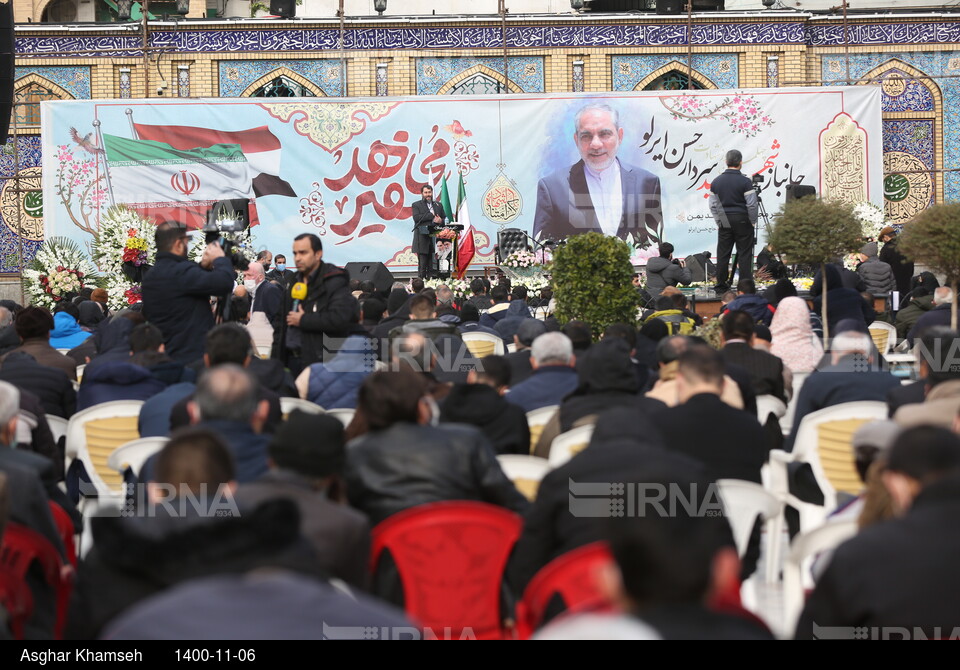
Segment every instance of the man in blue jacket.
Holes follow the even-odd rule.
[[[142,284],[143,315],[163,332],[166,353],[176,361],[188,364],[200,359],[204,352],[204,336],[215,324],[210,304],[210,296],[228,296],[234,288],[236,275],[231,263],[218,243],[207,244],[199,265],[188,260],[188,231],[182,224],[170,221],[158,226],[155,235],[157,253],[155,265],[145,277]]]

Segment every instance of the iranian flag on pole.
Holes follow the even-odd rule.
[[[175,149],[188,151],[201,147],[212,147],[219,144],[234,144],[239,145],[254,174],[253,187],[256,196],[277,195],[296,197],[296,193],[288,183],[279,177],[281,153],[281,144],[278,138],[265,126],[239,131],[225,131],[198,127],[137,124],[133,126],[139,139],[166,143]]]
[[[463,279],[467,270],[475,255],[475,247],[474,230],[470,221],[464,182],[462,172],[459,178],[456,221],[464,226],[457,254],[457,279]]]
[[[104,144],[111,188],[115,202],[123,203],[159,223],[165,220],[176,220],[194,228],[203,226],[209,207],[221,199],[250,199],[254,198],[253,171],[238,144],[220,144],[205,148],[195,148],[188,151],[176,149],[167,143],[135,140],[104,134]],[[251,225],[255,224],[255,207],[251,204]]]

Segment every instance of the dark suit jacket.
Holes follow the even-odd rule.
[[[602,232],[589,191],[582,159],[568,169],[560,170],[539,180],[533,234],[534,239],[560,238],[575,234],[590,232]],[[619,163],[623,201],[623,213],[617,233],[622,240],[631,233],[638,244],[648,240],[656,244],[662,239],[663,219],[661,204],[661,188],[659,178],[647,171],[637,167]]]
[[[734,342],[724,346],[721,352],[725,362],[741,366],[748,372],[753,390],[758,395],[773,395],[785,402],[787,401],[783,377],[783,363],[781,359],[767,352],[755,349],[746,343]]]
[[[279,321],[283,299],[283,290],[276,285],[268,281],[263,281],[256,289],[251,309],[251,312],[264,312],[268,321],[273,326],[275,333],[278,329]]]
[[[903,406],[909,404],[924,403],[926,396],[926,380],[919,380],[912,383],[893,387],[888,390],[886,400],[888,407],[888,415],[891,419],[898,409]]]
[[[699,394],[692,397],[685,403],[663,411],[660,421],[669,448],[703,462],[707,467],[707,474],[712,479],[731,478],[761,483],[760,470],[767,459],[768,451],[763,431],[755,416],[727,405],[720,400],[719,396],[708,394]]]
[[[431,242],[431,237],[427,234],[419,227],[433,224],[434,215],[428,208],[425,200],[421,199],[412,204],[413,231],[412,253],[425,253],[432,252],[433,248]],[[437,211],[436,215],[444,219],[446,215],[440,202],[434,200],[433,205]]]
[[[850,355],[841,359],[837,365],[828,365],[819,368],[806,379],[798,395],[791,434],[785,446],[786,451],[791,451],[802,421],[808,414],[827,407],[848,402],[861,401],[886,401],[888,390],[901,386],[900,380],[886,371],[861,371]]]

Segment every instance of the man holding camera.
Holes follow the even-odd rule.
[[[142,284],[143,316],[163,332],[166,354],[179,363],[189,364],[203,357],[205,335],[215,324],[210,302],[210,296],[229,296],[235,284],[236,273],[219,243],[215,242],[206,245],[199,265],[187,260],[189,232],[182,223],[167,221],[156,228],[155,239],[157,252],[155,265],[144,277]]]
[[[729,289],[729,276],[730,257],[734,244],[736,244],[739,273],[740,279],[752,278],[752,259],[755,240],[754,232],[759,210],[758,197],[751,180],[740,171],[742,164],[742,153],[737,150],[729,150],[726,155],[727,169],[712,181],[709,202],[711,212],[718,226],[717,265],[717,282],[715,289],[719,295]]]
[[[293,255],[298,272],[284,292],[283,317],[279,336],[274,338],[274,356],[282,359],[294,377],[311,364],[327,360],[336,353],[335,340],[346,337],[351,331],[353,324],[359,322],[359,306],[349,289],[349,277],[343,268],[322,262],[323,250],[320,238],[314,234],[302,233],[293,240]]]

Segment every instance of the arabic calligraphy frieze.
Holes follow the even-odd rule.
[[[960,22],[918,22],[912,23],[853,24],[848,26],[848,43],[852,45],[955,43],[960,41]],[[812,46],[842,46],[844,42],[844,29],[842,25],[838,24],[808,26],[806,30],[807,34],[807,45]]]
[[[338,28],[295,29],[285,28],[272,30],[192,30],[170,31],[156,30],[149,36],[153,47],[166,47],[181,52],[215,52],[314,51],[340,49]],[[685,24],[638,24],[634,25],[521,26],[507,28],[508,47],[517,48],[663,46],[688,44]],[[348,50],[401,50],[499,48],[503,46],[501,27],[459,27],[360,28],[346,31],[342,48]],[[694,26],[691,40],[698,45],[804,44],[807,37],[801,22],[706,24]],[[138,55],[142,39],[136,35],[17,36],[16,49],[19,54],[32,53],[55,55],[67,51],[85,51],[96,57],[102,50],[119,49],[110,56]]]

